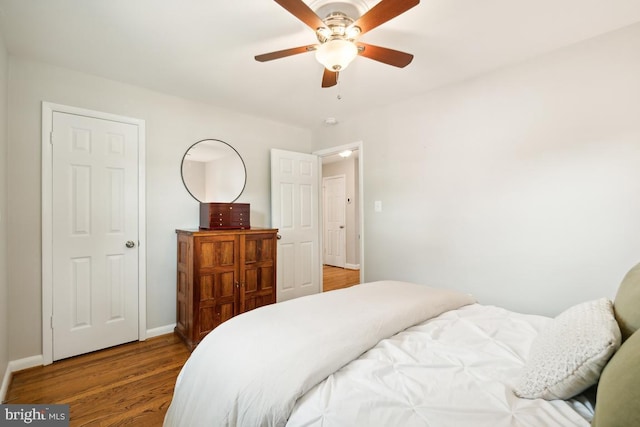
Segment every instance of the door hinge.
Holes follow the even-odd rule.
[[[53,315],[52,317],[51,315],[50,320],[50,328],[53,329],[54,329]]]
[[[50,134],[50,143],[52,146],[53,142],[53,131],[51,131]]]

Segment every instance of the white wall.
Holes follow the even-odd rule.
[[[188,188],[192,195],[198,199],[204,201],[208,200],[206,192],[206,181],[205,168],[206,164],[204,162],[187,160],[185,159],[182,164],[181,171],[184,183]]]
[[[2,34],[0,27],[0,384],[7,368],[9,357],[8,346],[9,348],[9,318],[8,311],[9,307],[7,299],[8,294],[7,269],[7,120],[7,75],[8,59]],[[0,392],[0,400],[4,397]]]
[[[175,228],[197,227],[199,222],[198,204],[184,189],[180,174],[180,164],[184,153],[194,142],[208,138],[220,139],[235,147],[244,159],[248,173],[247,187],[238,202],[251,203],[251,223],[256,226],[270,226],[269,149],[276,148],[309,152],[311,144],[310,131],[154,92],[141,88],[39,63],[9,57],[9,116],[8,135],[9,153],[8,178],[9,228],[8,232],[9,298],[11,305],[9,309],[10,324],[9,339],[11,360],[41,354],[41,162],[41,102],[46,101],[106,112],[146,120],[147,300],[147,325],[149,329],[175,324],[175,287],[176,267]]]
[[[532,60],[419,96],[402,103],[362,114],[337,126],[318,130],[314,136],[314,150],[363,140],[364,169],[365,280],[402,279],[473,292],[483,303],[502,305],[515,310],[553,315],[574,303],[601,296],[612,297],[624,273],[640,259],[640,23]],[[374,213],[374,200],[382,200],[383,212]]]

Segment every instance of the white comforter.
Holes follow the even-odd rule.
[[[530,400],[517,398],[512,391],[523,368],[531,343],[548,318],[515,313],[496,307],[473,304],[443,314],[382,341],[359,358],[330,376],[298,400],[287,425],[292,426],[441,427],[513,427],[588,426],[594,407],[582,396],[567,402],[563,401]]]
[[[402,282],[381,281],[297,299],[260,308],[236,317],[224,323],[209,334],[194,351],[184,367],[177,381],[173,399],[165,419],[165,426],[280,426],[286,423],[297,399],[328,376],[375,345],[382,339],[445,312],[475,302],[471,296],[458,292]]]

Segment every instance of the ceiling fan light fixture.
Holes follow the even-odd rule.
[[[333,34],[332,30],[327,27],[321,27],[316,30],[316,32],[319,40],[324,41],[330,38]]]
[[[354,43],[347,40],[338,39],[334,39],[322,44],[316,49],[316,59],[326,68],[331,71],[343,71],[358,54],[358,48]]]
[[[357,38],[360,34],[361,30],[359,27],[355,26],[350,26],[345,29],[345,37],[348,39],[353,39]]]

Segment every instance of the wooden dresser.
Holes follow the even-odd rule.
[[[212,330],[223,322],[239,314],[264,305],[276,303],[276,279],[277,229],[252,228],[240,230],[177,230],[177,315],[175,331],[183,338],[188,347],[192,349]]]

